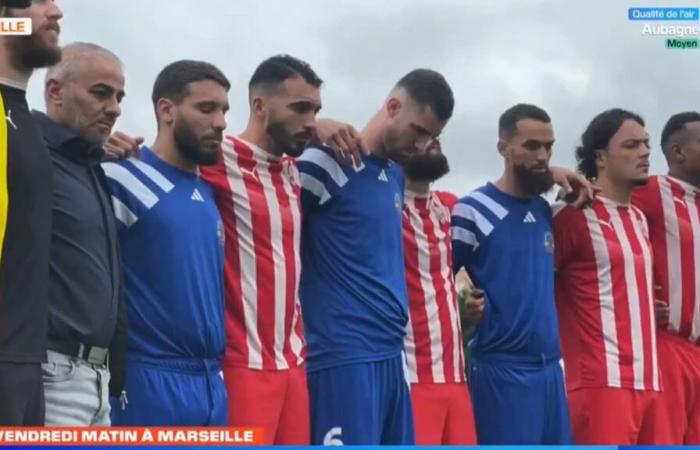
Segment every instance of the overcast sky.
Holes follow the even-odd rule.
[[[381,105],[391,86],[405,73],[418,66],[442,71],[456,94],[455,114],[444,132],[443,145],[453,170],[437,185],[461,195],[500,175],[503,163],[495,148],[497,119],[504,110],[518,102],[532,102],[546,109],[552,118],[556,137],[553,164],[574,167],[573,151],[582,131],[595,114],[611,107],[626,107],[644,116],[653,143],[652,170],[658,172],[667,170],[659,149],[659,133],[671,113],[700,108],[700,50],[666,50],[663,36],[642,36],[643,22],[628,22],[627,9],[633,6],[700,6],[695,2],[678,3],[656,0],[641,3],[624,0],[550,0],[254,0],[56,0],[63,11],[62,42],[84,41],[97,43],[115,52],[126,65],[127,93],[116,129],[144,136],[149,144],[156,134],[150,94],[155,75],[167,64],[178,59],[200,59],[216,64],[232,80],[228,133],[239,133],[248,121],[247,82],[258,63],[273,54],[288,53],[308,61],[324,80],[322,116],[344,120],[360,128]],[[43,110],[43,71],[30,80],[30,105]]]

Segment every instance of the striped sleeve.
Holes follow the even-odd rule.
[[[453,269],[455,274],[463,268],[469,270],[479,249],[489,235],[493,232],[495,225],[508,215],[508,211],[501,205],[480,191],[474,191],[468,196],[456,203],[452,210],[451,221],[453,260]]]
[[[308,148],[297,161],[300,177],[302,210],[305,215],[325,205],[348,183],[348,175],[343,167],[339,164],[328,150],[317,148]]]
[[[104,163],[102,166],[106,176],[112,204],[119,231],[132,227],[146,213],[158,203],[160,195],[171,191],[175,187],[168,179],[150,165],[135,159],[131,159],[117,163]]]

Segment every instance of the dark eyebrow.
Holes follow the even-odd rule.
[[[552,146],[555,142],[555,140],[547,141],[542,141],[535,139],[529,139],[524,142],[523,141],[523,145],[536,144],[544,146]]]
[[[413,123],[411,123],[411,127],[413,127],[415,131],[416,131],[422,134],[428,135],[432,135],[429,130],[417,124]]]
[[[103,83],[98,83],[96,84],[91,86],[91,89],[103,89],[107,90],[111,92],[116,92],[122,96],[125,96],[125,91],[120,89],[118,90],[111,86],[107,84]]]

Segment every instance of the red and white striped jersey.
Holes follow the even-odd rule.
[[[700,269],[700,189],[677,179],[667,176],[656,176],[651,178],[648,184],[635,190],[632,201],[645,214],[649,227],[650,237],[654,253],[654,284],[661,287],[655,298],[668,302],[670,310],[669,322],[658,325],[698,344],[700,336]]]
[[[554,224],[555,236],[556,300],[559,317],[562,352],[565,365],[567,386],[571,390],[583,387],[613,387],[640,390],[659,390],[660,384],[657,358],[652,279],[652,253],[646,221],[641,211],[633,206],[620,204],[599,196],[589,208],[582,209],[566,206],[555,211]]]
[[[225,230],[225,278],[227,347],[223,365],[268,370],[281,370],[296,367],[302,364],[305,354],[298,290],[300,274],[300,232],[301,224],[299,175],[294,160],[287,158],[278,158],[258,147],[235,137],[227,136],[222,143],[222,156],[216,166],[201,168],[202,177],[213,186]]]
[[[450,211],[435,192],[423,196],[406,190],[403,211],[403,235],[410,318],[405,341],[409,381],[413,383],[465,383],[462,337],[457,296],[452,268],[452,255],[450,225]]]

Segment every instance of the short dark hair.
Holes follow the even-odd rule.
[[[282,83],[286,80],[295,77],[300,77],[307,83],[315,87],[320,87],[323,82],[307,62],[286,54],[271,57],[260,63],[254,72],[249,82],[249,90],[257,86],[265,84],[270,85],[277,85]]]
[[[404,89],[412,99],[421,105],[429,106],[437,117],[442,121],[447,121],[452,116],[454,107],[454,97],[451,88],[442,74],[429,69],[415,69],[402,77],[395,86]]]
[[[506,110],[499,118],[499,137],[505,139],[512,137],[516,133],[517,127],[517,122],[524,119],[530,119],[546,123],[551,123],[551,119],[545,110],[535,105],[521,103],[513,106]]]
[[[688,111],[675,114],[669,118],[663,129],[661,136],[661,146],[666,155],[672,142],[672,138],[679,132],[683,130],[688,123],[696,122],[700,122],[700,113],[693,111]]]
[[[633,120],[643,127],[645,126],[644,120],[638,115],[632,112],[618,108],[614,108],[605,111],[594,117],[582,135],[581,140],[583,144],[576,148],[576,158],[579,171],[584,174],[587,178],[591,179],[598,176],[598,170],[595,162],[597,158],[597,151],[607,149],[611,139],[617,132],[626,120]]]
[[[162,98],[166,98],[178,104],[188,95],[188,86],[190,83],[209,80],[216,82],[226,89],[227,93],[231,86],[229,81],[223,73],[215,66],[206,62],[190,60],[180,60],[167,65],[158,75],[154,84],[152,95],[152,100],[155,109],[158,101]]]

